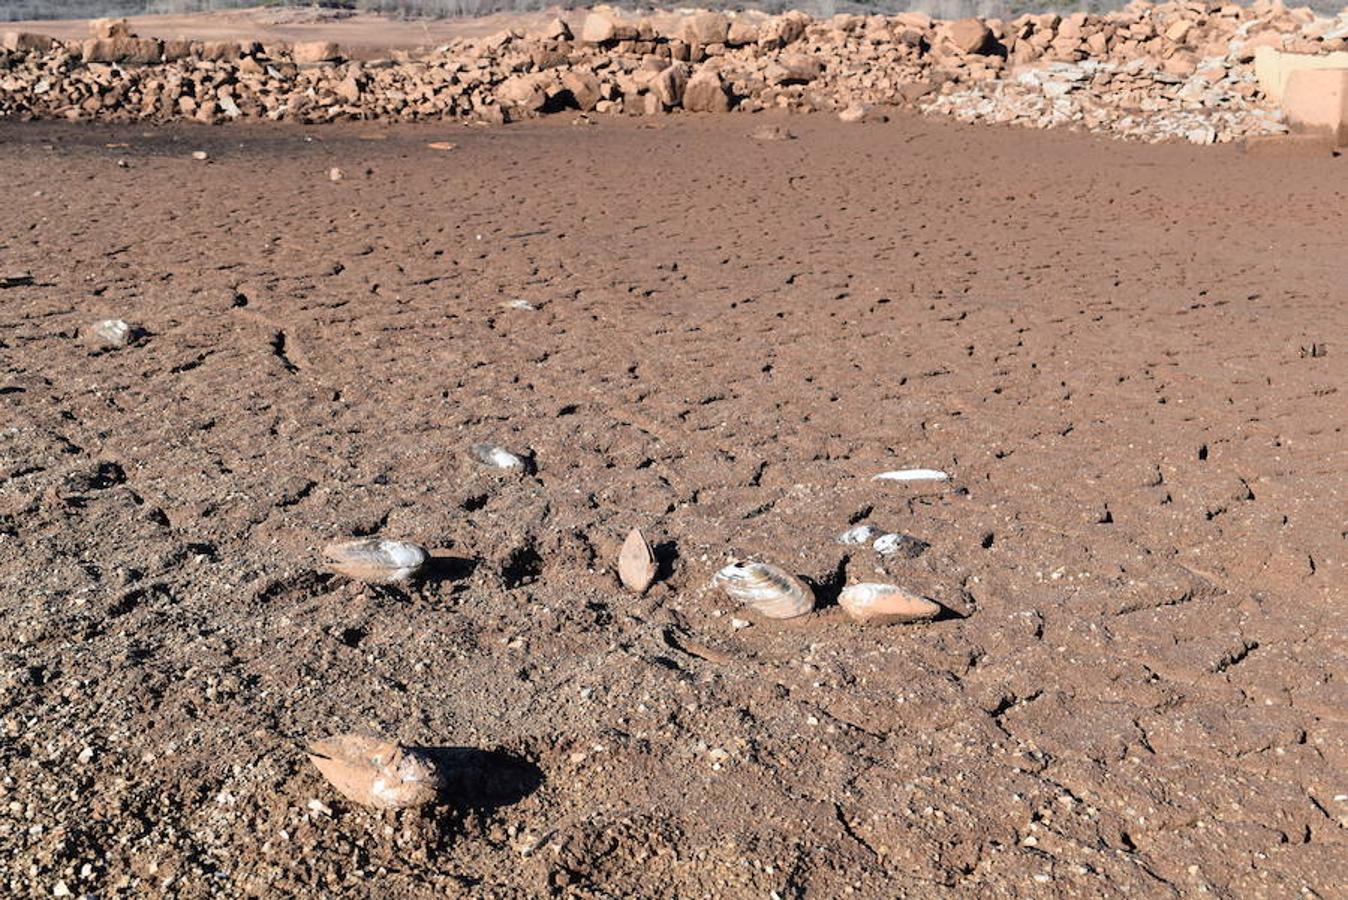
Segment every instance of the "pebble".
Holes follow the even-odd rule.
[[[203,161],[207,160],[209,158],[209,154],[205,151],[201,150],[193,151],[191,155],[194,160]]]
[[[343,180],[344,176],[343,170],[337,167],[331,167],[328,173],[328,177],[330,181],[335,183]]]

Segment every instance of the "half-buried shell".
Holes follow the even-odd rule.
[[[473,456],[481,462],[494,468],[511,471],[522,471],[527,467],[523,458],[497,445],[489,443],[473,443],[469,449]]]
[[[404,581],[416,574],[426,562],[428,554],[424,548],[414,543],[374,538],[367,538],[331,544],[324,548],[323,554],[329,565],[334,571],[360,581],[372,583],[394,583]]]
[[[310,760],[336,789],[349,799],[361,804],[383,809],[398,809],[423,805],[432,801],[446,785],[444,774],[433,759],[418,750],[402,747],[395,743],[368,735],[346,734],[314,742],[308,748]]]
[[[629,533],[620,550],[617,567],[620,579],[624,586],[638,594],[644,593],[654,581],[657,570],[657,564],[653,551],[639,529],[633,528]]]
[[[785,619],[801,616],[811,611],[814,605],[814,597],[810,588],[798,578],[771,564],[751,563],[724,566],[713,578],[712,585],[733,599],[768,618]]]
[[[940,613],[941,607],[934,602],[893,585],[876,583],[862,583],[852,585],[844,589],[839,596],[839,604],[851,618],[863,624],[873,624],[880,625],[923,621],[931,619]]]

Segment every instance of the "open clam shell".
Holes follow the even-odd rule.
[[[930,620],[940,613],[941,607],[934,602],[894,585],[877,583],[862,583],[852,585],[844,589],[839,596],[839,604],[851,618],[861,623],[882,625]]]
[[[713,577],[712,584],[733,599],[768,618],[785,619],[801,616],[811,611],[814,605],[814,597],[810,588],[801,580],[779,568],[769,564],[753,562],[726,566]]]
[[[324,548],[323,554],[330,568],[339,573],[354,579],[371,583],[394,583],[407,580],[420,570],[428,558],[428,552],[422,547],[414,543],[374,538],[367,538],[331,544]]]
[[[446,783],[444,773],[428,755],[374,736],[345,734],[314,742],[308,748],[310,760],[336,789],[349,799],[361,804],[383,809],[398,809],[423,805],[435,799]]]
[[[644,593],[654,581],[657,569],[655,557],[650,546],[638,529],[634,528],[629,532],[621,548],[618,559],[618,574],[624,586],[638,594]]]

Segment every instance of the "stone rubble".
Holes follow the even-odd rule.
[[[830,111],[846,121],[882,120],[884,107],[905,106],[960,119],[1041,127],[1065,126],[1149,141],[1180,139],[1205,144],[1286,131],[1276,104],[1262,93],[1253,61],[1258,47],[1316,55],[1348,49],[1348,8],[1333,19],[1261,0],[1249,7],[1211,2],[1133,3],[1118,12],[1023,15],[1009,22],[993,19],[935,20],[922,13],[813,19],[804,13],[704,12],[637,19],[603,6],[589,11],[576,33],[560,18],[529,34],[512,30],[374,61],[346,60],[337,44],[169,41],[133,36],[123,21],[99,20],[89,40],[64,42],[31,33],[7,32],[0,50],[0,117],[219,122],[254,118],[314,123],[348,120],[462,120],[501,123],[568,109],[586,113],[654,115],[674,110],[714,113],[773,109]]]

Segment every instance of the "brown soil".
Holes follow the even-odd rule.
[[[0,289],[0,892],[200,895],[812,897],[1115,895],[1329,896],[1348,882],[1345,579],[1348,161],[1252,159],[1231,148],[1150,147],[913,119],[849,128],[823,116],[785,122],[800,139],[760,144],[745,117],[533,123],[501,129],[0,127],[0,272],[31,269],[35,283]],[[308,739],[360,729],[459,751],[469,773],[445,805],[383,814],[341,800],[300,751]],[[814,581],[826,606],[807,618],[738,628],[707,580],[731,553],[773,560]],[[439,557],[428,579],[406,589],[364,588],[322,571],[317,548],[340,536],[373,533],[425,542]],[[949,611],[928,625],[860,628],[831,604],[842,581],[888,578],[927,593]],[[611,563],[633,524],[652,536],[665,570],[645,598],[621,590]],[[918,559],[885,559],[833,539],[863,520],[930,542]],[[483,467],[467,447],[489,439],[533,458],[534,472],[513,478]],[[140,322],[146,334],[122,351],[90,348],[89,324],[110,315]],[[944,489],[871,481],[877,471],[920,464],[953,473]]]

